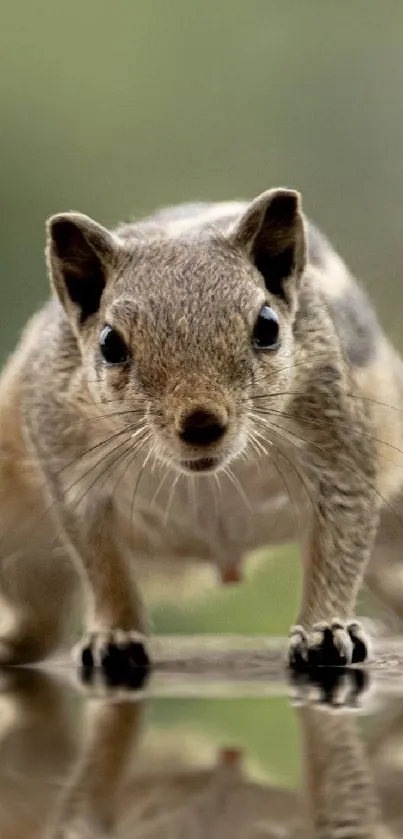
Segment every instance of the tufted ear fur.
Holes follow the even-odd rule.
[[[246,251],[256,267],[263,276],[267,289],[273,294],[278,296],[289,302],[293,296],[292,286],[299,278],[304,269],[306,260],[306,244],[304,223],[301,212],[301,198],[299,192],[279,187],[265,192],[254,200],[240,220],[232,236],[233,244]]]
[[[97,312],[106,283],[108,270],[116,263],[118,246],[112,234],[103,227],[85,215],[73,212],[54,215],[47,221],[47,241],[46,252],[48,268],[53,286],[64,308],[77,327],[81,326],[89,317]]]

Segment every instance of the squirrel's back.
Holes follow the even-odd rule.
[[[352,364],[361,367],[367,365],[373,358],[382,341],[382,332],[373,308],[365,292],[355,279],[328,239],[310,220],[306,219],[308,251],[307,256],[310,274],[328,305],[339,336],[348,358]],[[213,228],[226,234],[230,233],[248,207],[248,203],[244,201],[226,201],[217,203],[201,202],[185,203],[160,209],[148,217],[118,226],[116,230],[117,235],[128,242],[141,238],[150,239],[170,239],[188,234],[198,234]]]

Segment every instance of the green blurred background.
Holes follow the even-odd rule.
[[[187,200],[249,197],[272,185],[292,185],[302,190],[307,212],[321,225],[375,297],[383,323],[394,341],[403,349],[401,318],[403,239],[403,4],[396,0],[282,1],[207,0],[203,4],[182,0],[69,0],[68,4],[42,0],[15,0],[2,4],[0,19],[1,174],[1,229],[0,280],[2,315],[0,358],[6,357],[27,317],[48,294],[43,255],[45,217],[56,211],[78,209],[109,225],[165,204]],[[195,602],[190,592],[181,609],[165,601],[154,609],[159,631],[196,631],[285,632],[293,614],[300,578],[293,548],[251,565],[246,585],[235,591],[209,590]]]

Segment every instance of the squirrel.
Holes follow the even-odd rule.
[[[64,638],[71,620],[77,589],[84,593],[85,635],[74,648],[75,659],[85,668],[121,669],[148,666],[148,626],[137,584],[136,563],[186,557],[217,562],[224,580],[236,579],[242,556],[250,549],[299,537],[304,577],[299,614],[289,636],[288,661],[291,667],[363,661],[368,654],[368,638],[355,616],[357,596],[372,553],[380,570],[371,572],[372,586],[388,601],[380,557],[386,542],[395,558],[400,519],[394,505],[403,484],[402,438],[403,363],[384,333],[365,293],[326,238],[305,216],[299,191],[275,187],[252,200],[178,205],[111,231],[80,212],[60,213],[47,220],[46,258],[53,295],[28,324],[0,379],[0,591],[1,595],[0,662],[6,664],[37,661],[54,651]]]

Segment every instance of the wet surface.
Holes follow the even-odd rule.
[[[196,639],[154,644],[155,671],[139,690],[107,685],[99,672],[85,685],[64,660],[46,669],[12,669],[0,672],[0,839],[77,839],[182,838],[281,839],[355,839],[403,836],[403,673],[398,642],[375,652],[373,664],[367,668],[324,669],[289,679],[282,666],[281,645],[257,639],[238,639],[231,654],[228,638],[207,641],[205,653]]]

